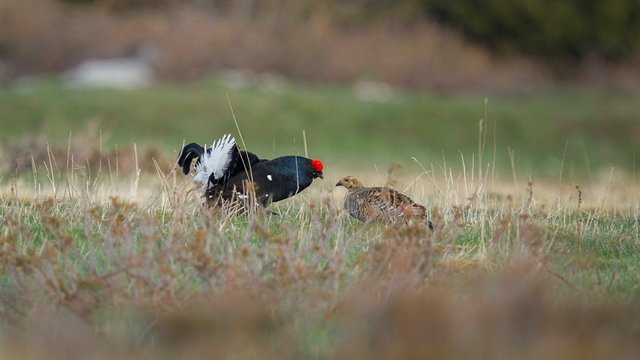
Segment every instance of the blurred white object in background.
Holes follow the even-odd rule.
[[[384,83],[367,80],[358,80],[353,85],[353,90],[357,99],[367,102],[378,102],[382,103],[392,101],[396,92],[392,86]]]
[[[220,71],[220,77],[223,85],[231,89],[239,89],[252,87],[256,87],[269,92],[280,92],[286,84],[287,80],[282,75],[272,72],[267,72],[257,73],[249,69],[235,69],[230,68]]]
[[[95,59],[88,60],[65,72],[63,76],[66,85],[73,88],[99,88],[132,89],[144,87],[151,85],[154,80],[154,72],[152,67],[152,63],[157,57],[155,50],[148,46],[139,46],[133,49],[131,56],[117,58]]]

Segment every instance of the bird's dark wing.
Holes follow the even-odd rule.
[[[260,159],[256,154],[242,150],[239,150],[237,146],[234,145],[231,151],[231,159],[228,167],[221,178],[214,181],[212,177],[210,179],[210,184],[211,186],[219,184],[225,186],[231,178],[249,171],[249,169],[256,165],[256,164],[267,160]]]
[[[252,207],[258,205],[265,208],[271,204],[272,200],[272,192],[262,190],[258,190],[256,185],[245,178],[233,177],[229,182],[224,185],[220,184],[216,184],[208,188],[206,194],[207,200],[212,203],[220,202],[233,203],[237,202],[243,204],[242,206],[246,208]],[[241,175],[247,175],[245,173]]]
[[[178,161],[178,165],[182,168],[183,172],[185,175],[189,174],[191,168],[191,164],[194,158],[199,159],[204,152],[204,148],[196,143],[190,143],[184,147],[181,151]]]
[[[260,162],[269,161],[265,159],[261,159],[254,153],[242,150],[243,151],[239,151],[239,155],[234,163],[234,168],[231,172],[231,177],[241,172],[245,171],[245,172],[249,170],[249,168],[254,166]]]
[[[207,191],[207,197],[211,199],[219,198],[226,200],[236,197],[252,202],[265,207],[274,202],[286,199],[306,189],[313,181],[313,174],[309,172],[310,165],[304,163],[312,160],[294,156],[285,156],[270,160],[259,159],[254,153],[239,151],[240,156],[233,170],[229,172],[229,178],[224,182],[215,182]],[[298,164],[299,159],[305,159]]]

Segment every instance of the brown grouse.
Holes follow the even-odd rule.
[[[363,222],[372,221],[383,221],[394,222],[403,221],[408,222],[413,220],[427,223],[430,228],[432,227],[431,222],[427,220],[425,207],[416,203],[409,197],[389,187],[366,187],[358,180],[352,176],[347,176],[339,181],[336,186],[343,186],[349,191],[345,197],[344,206],[347,211],[352,216]]]
[[[260,205],[265,207],[272,203],[291,197],[307,188],[315,178],[323,178],[323,163],[319,160],[313,160],[299,156],[284,156],[271,160],[261,159],[253,153],[239,150],[233,137],[226,135],[217,141],[208,149],[194,143],[188,145],[184,147],[178,161],[185,174],[190,173],[191,163],[196,158],[194,181],[200,183],[209,204],[215,206],[227,201],[242,201]]]

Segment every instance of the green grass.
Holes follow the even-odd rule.
[[[390,101],[381,103],[360,101],[350,87],[327,85],[307,85],[284,82],[274,90],[260,82],[241,88],[227,87],[223,81],[214,78],[191,84],[164,84],[147,89],[124,92],[109,90],[67,90],[56,80],[41,81],[25,89],[7,88],[0,90],[0,112],[1,140],[13,141],[42,132],[51,143],[66,145],[70,134],[81,135],[86,122],[97,122],[104,135],[106,146],[117,144],[122,148],[133,144],[152,144],[166,150],[177,152],[182,142],[210,143],[225,132],[237,133],[227,98],[231,102],[248,148],[268,157],[289,153],[304,153],[303,131],[305,131],[310,156],[322,159],[330,165],[338,164],[370,169],[375,166],[384,167],[390,162],[412,164],[411,156],[426,164],[448,160],[448,166],[461,167],[461,154],[465,157],[466,166],[472,166],[474,154],[477,160],[480,119],[483,119],[485,135],[484,161],[493,160],[495,135],[495,164],[499,169],[511,171],[508,149],[514,149],[516,172],[552,178],[578,176],[596,176],[599,169],[613,167],[633,172],[640,132],[640,100],[635,93],[564,88],[519,95],[473,94],[452,96],[417,92],[398,92]]]

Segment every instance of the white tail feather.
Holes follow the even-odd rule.
[[[214,142],[209,152],[208,152],[205,144],[205,151],[196,167],[196,173],[194,176],[194,182],[200,183],[205,189],[212,173],[215,179],[218,179],[222,177],[227,169],[231,160],[231,151],[235,143],[235,139],[230,134],[226,134],[221,138]]]

